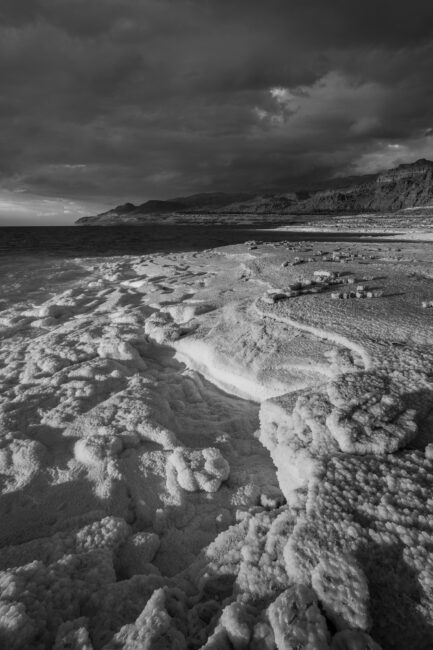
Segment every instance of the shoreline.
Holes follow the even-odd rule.
[[[387,231],[378,228],[376,229],[369,228],[361,233],[359,229],[348,230],[345,228],[344,230],[325,226],[323,227],[317,226],[313,227],[305,226],[281,226],[270,230],[274,230],[278,232],[301,233],[322,233],[340,235],[363,235],[366,239],[370,236],[375,237],[379,237],[392,240],[404,236],[404,241],[411,241],[428,242],[433,241],[433,230],[405,229],[395,229]],[[263,228],[259,230],[269,230]]]

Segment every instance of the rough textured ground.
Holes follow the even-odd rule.
[[[92,650],[185,648],[228,649],[429,649],[433,644],[433,309],[421,305],[433,299],[433,260],[429,244],[413,243],[319,245],[302,243],[272,245],[248,244],[195,253],[170,255],[38,262],[29,260],[2,265],[4,282],[0,290],[0,429],[0,648],[11,649],[44,648]],[[339,299],[332,294],[355,292],[357,285],[382,292],[379,297]],[[321,282],[316,271],[327,271]]]

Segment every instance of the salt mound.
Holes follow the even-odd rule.
[[[325,619],[321,614],[313,591],[301,585],[293,585],[281,594],[269,607],[268,614],[274,634],[277,650],[285,650],[289,648],[300,647],[310,650],[329,650],[329,634]]]
[[[180,328],[173,320],[172,316],[168,313],[160,311],[151,315],[146,321],[144,330],[146,334],[158,343],[166,343],[177,340],[180,336]]]
[[[333,408],[326,420],[327,425],[342,451],[350,453],[373,453],[378,454],[391,453],[404,446],[414,438],[417,432],[417,426],[415,421],[416,411],[407,408],[401,396],[401,387],[388,380],[388,377],[379,371],[367,371],[353,374],[348,373],[327,385],[327,393]]]
[[[109,457],[115,457],[123,450],[122,440],[115,436],[92,435],[84,438],[77,441],[74,451],[76,459],[85,465],[96,466],[107,461]]]
[[[174,451],[169,460],[177,472],[177,479],[180,486],[184,489],[190,492],[201,490],[208,492],[216,492],[219,488],[222,482],[228,478],[230,473],[230,469],[229,465],[217,448],[208,448],[200,450],[190,450],[179,448]]]
[[[134,623],[123,627],[114,637],[113,641],[104,646],[104,650],[116,650],[119,648],[129,648],[132,650],[144,648],[151,650],[166,650],[175,649],[182,650],[187,648],[185,637],[173,624],[172,618],[167,610],[167,597],[166,593],[162,588],[154,592],[140,615]]]

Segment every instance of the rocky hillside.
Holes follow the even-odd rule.
[[[382,212],[395,211],[406,208],[429,205],[433,203],[433,162],[423,159],[411,164],[404,164],[378,175],[375,179],[369,182],[356,184],[346,188],[317,192],[304,202],[302,208],[308,211],[377,211]]]
[[[242,222],[250,215],[252,223],[259,218],[272,220],[292,214],[383,212],[394,212],[402,209],[433,205],[433,162],[425,159],[421,159],[411,164],[404,164],[380,174],[342,180],[337,187],[335,179],[326,187],[313,191],[258,195],[217,193],[211,194],[200,194],[164,201],[152,200],[137,206],[127,203],[95,217],[83,217],[76,222],[81,225],[114,225],[123,224],[138,225],[153,222],[157,216],[158,223],[229,223],[242,214]]]
[[[138,205],[127,203],[95,216],[83,217],[76,222],[81,225],[105,225],[150,223],[154,217],[159,217],[158,222],[165,216],[187,214],[216,212],[238,202],[248,202],[253,195],[245,193],[232,194],[218,193],[202,193],[184,197],[180,197],[168,200],[150,200]]]

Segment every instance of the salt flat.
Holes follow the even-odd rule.
[[[433,257],[428,242],[357,243],[253,242],[199,252],[9,263],[0,293],[1,368],[0,531],[0,646],[8,649],[223,648],[283,649],[432,648],[433,641],[433,306]]]

